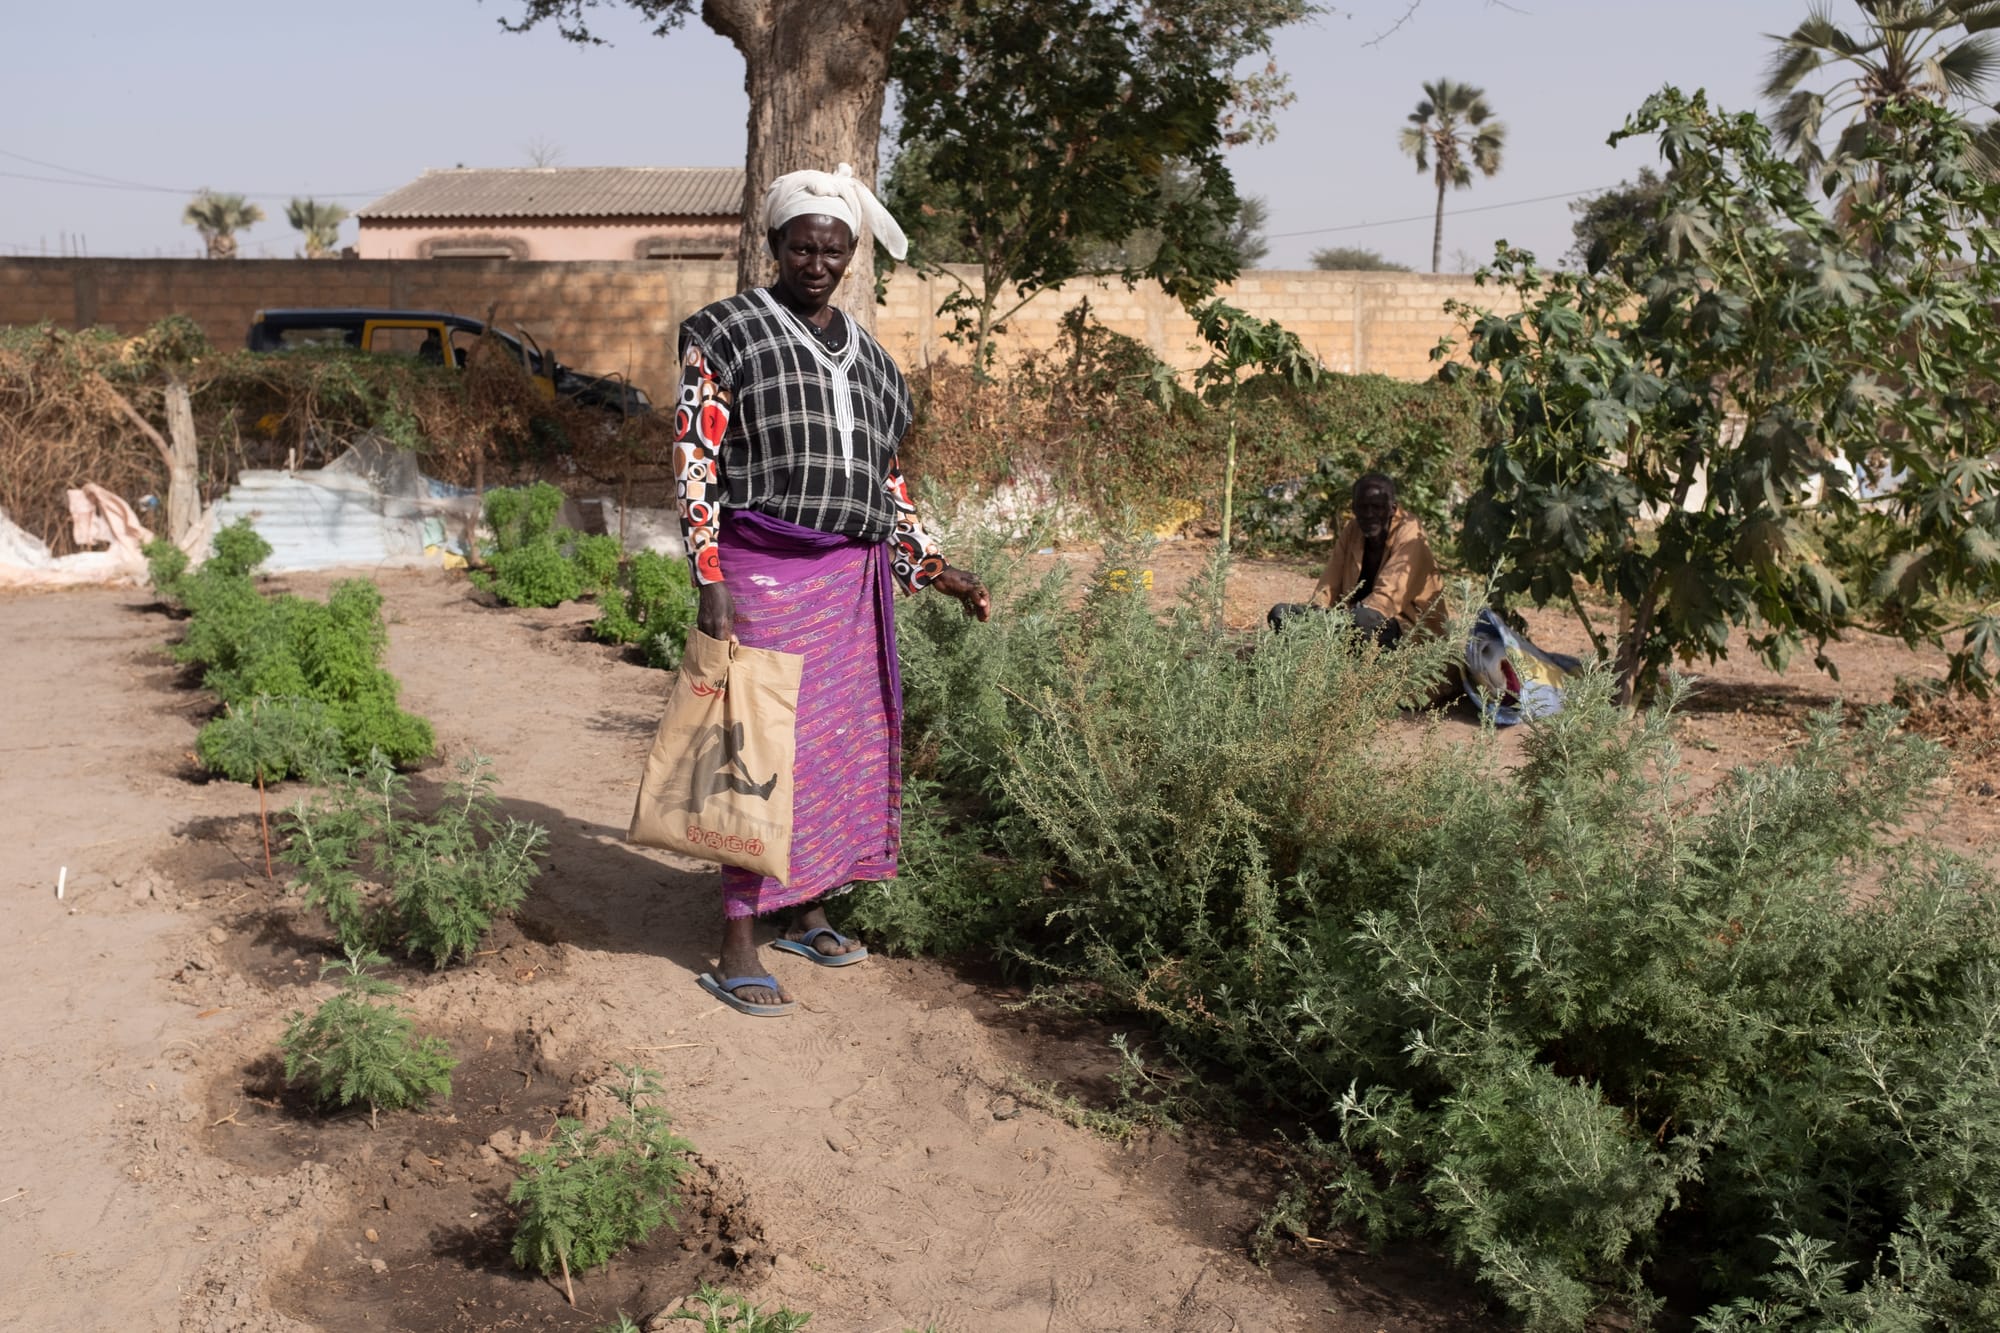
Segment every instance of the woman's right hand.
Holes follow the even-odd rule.
[[[700,586],[698,605],[697,627],[701,632],[720,642],[727,643],[733,639],[734,617],[733,598],[726,585],[721,583],[709,583]]]

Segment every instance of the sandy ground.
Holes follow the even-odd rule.
[[[284,1091],[270,1061],[287,1013],[318,1000],[327,932],[263,874],[252,790],[199,780],[187,752],[208,703],[156,649],[175,629],[142,592],[102,590],[0,599],[0,887],[9,908],[0,944],[0,1001],[11,1021],[0,1085],[0,1327],[24,1329],[589,1328],[662,1307],[704,1279],[814,1313],[813,1330],[1405,1330],[1488,1327],[1482,1307],[1427,1254],[1367,1258],[1341,1249],[1260,1271],[1245,1259],[1244,1238],[1272,1191],[1255,1158],[1190,1136],[1118,1145],[1017,1101],[1015,1081],[1070,1077],[1104,1062],[1104,1034],[1009,1010],[1003,986],[928,963],[882,959],[838,973],[773,959],[805,1004],[791,1021],[753,1022],[722,1009],[693,985],[717,934],[714,874],[620,840],[666,680],[579,635],[591,607],[517,613],[477,606],[462,582],[432,573],[388,573],[392,668],[405,683],[407,705],[435,720],[447,758],[476,750],[495,760],[509,811],[550,826],[553,851],[531,904],[471,967],[442,974],[395,969],[423,1028],[447,1035],[462,1062],[451,1104],[382,1119],[313,1116]],[[700,1151],[680,1229],[576,1284],[580,1308],[504,1263],[510,1161],[561,1112],[602,1113],[592,1079],[635,1057],[663,1072],[677,1126]],[[1711,777],[1795,740],[1801,710],[1835,691],[1809,672],[1776,677],[1746,663],[1721,668],[1688,723],[1690,768]],[[1938,665],[1868,639],[1841,648],[1847,700],[1884,699],[1897,673]],[[1952,837],[1987,852],[2000,817],[1987,758],[1962,763]],[[1231,618],[1303,595],[1300,564],[1241,568]],[[1163,596],[1195,561],[1171,549],[1158,558]],[[1551,647],[1572,647],[1555,621],[1535,627]],[[322,592],[324,579],[278,583]]]

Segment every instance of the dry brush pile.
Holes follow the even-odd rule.
[[[181,385],[189,407],[200,505],[223,494],[243,467],[321,466],[362,435],[374,435],[419,454],[426,472],[457,483],[581,476],[608,487],[650,477],[652,460],[665,459],[670,421],[652,414],[626,418],[599,409],[540,397],[523,370],[494,347],[478,345],[464,371],[338,349],[301,349],[281,354],[216,350],[192,321],[176,315],[131,338],[100,329],[72,333],[48,325],[0,330],[0,510],[59,554],[72,551],[65,491],[91,481],[131,500],[167,495],[171,397]]]
[[[1055,347],[1025,356],[1005,379],[988,379],[955,362],[934,363],[911,376],[919,414],[903,455],[911,475],[954,496],[975,495],[1016,479],[1039,479],[1113,528],[1128,516],[1146,526],[1215,520],[1222,510],[1224,411],[1198,397],[1142,343],[1099,325],[1084,302],[1066,316]],[[1486,429],[1482,399],[1466,385],[1404,383],[1384,376],[1325,374],[1312,387],[1296,388],[1271,375],[1247,379],[1239,406],[1236,508],[1252,546],[1295,546],[1313,540],[1330,517],[1342,517],[1351,483],[1363,472],[1381,469],[1399,477],[1404,504],[1420,515],[1435,538],[1450,532],[1455,504],[1470,488]]]

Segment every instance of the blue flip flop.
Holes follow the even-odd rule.
[[[772,1017],[789,1015],[797,1008],[796,1002],[790,1001],[774,1004],[752,1002],[737,996],[734,991],[748,987],[765,987],[775,992],[779,989],[775,978],[769,975],[736,977],[718,981],[712,974],[704,972],[698,976],[698,984],[716,998],[742,1013],[753,1016]]]
[[[772,943],[775,948],[801,956],[820,966],[833,967],[847,966],[864,960],[868,955],[867,949],[863,947],[839,954],[824,953],[813,947],[812,942],[821,935],[829,935],[837,944],[844,945],[852,942],[831,927],[819,927],[807,931],[802,941],[780,938]]]

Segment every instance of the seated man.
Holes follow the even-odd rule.
[[[1443,631],[1448,617],[1441,577],[1418,520],[1395,505],[1395,482],[1380,473],[1368,473],[1356,481],[1352,501],[1353,516],[1337,540],[1309,603],[1273,605],[1266,619],[1275,631],[1290,617],[1310,609],[1324,610],[1341,607],[1350,609],[1357,627],[1386,647],[1394,647],[1407,633]]]

